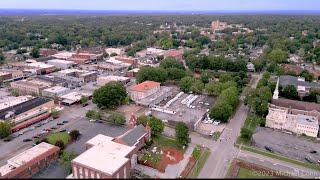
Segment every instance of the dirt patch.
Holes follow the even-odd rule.
[[[159,170],[159,171],[164,173],[166,168],[169,164],[172,165],[179,163],[183,158],[184,153],[183,152],[171,147],[167,147],[165,148],[161,148],[161,150],[163,153],[162,155],[161,153],[161,158],[160,162],[156,163],[155,163],[151,161],[144,162],[140,161],[137,162],[140,164],[145,165],[152,168]]]

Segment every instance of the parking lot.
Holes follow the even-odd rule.
[[[187,105],[181,103],[182,99],[183,100],[190,95],[186,93],[184,93],[176,100],[166,108],[165,109],[177,112],[174,115],[166,113],[152,110],[152,115],[161,119],[164,120],[179,122],[184,122],[190,126],[192,126],[207,113],[210,108],[212,107],[213,103],[213,98],[203,95],[198,95],[198,97],[189,105],[193,106],[193,108],[187,107]],[[179,92],[177,92],[171,97],[157,105],[162,107],[166,105],[168,101],[169,101],[176,96]]]
[[[305,158],[308,157],[313,163],[317,163],[318,160],[320,160],[320,143],[313,142],[302,137],[298,137],[267,128],[262,128],[258,127],[256,132],[253,136],[253,145],[260,148],[265,149],[265,145],[271,148],[275,153],[278,153],[291,158],[303,161],[308,162]],[[315,153],[309,153],[312,151],[318,151]]]

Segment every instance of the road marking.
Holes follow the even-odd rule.
[[[264,162],[264,160],[263,159],[259,159],[259,161]]]
[[[273,165],[275,166],[279,164],[275,163]]]

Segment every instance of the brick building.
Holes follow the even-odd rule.
[[[0,178],[3,179],[9,179],[26,178],[30,178],[35,174],[49,166],[52,163],[58,159],[58,153],[59,155],[60,148],[43,142],[15,156],[8,160],[7,159],[7,164],[1,167],[0,168]]]
[[[72,161],[72,174],[66,178],[99,178],[97,179],[106,178],[130,178],[130,173],[133,168],[137,162],[137,154],[138,150],[145,145],[145,142],[150,140],[151,132],[149,126],[145,127],[142,124],[131,129],[124,134],[120,136],[115,138],[99,134],[93,138],[86,142],[86,151],[77,157]]]

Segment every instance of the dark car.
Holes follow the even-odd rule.
[[[66,132],[66,129],[62,129],[64,130],[60,130],[59,132]]]
[[[103,123],[103,121],[99,120],[95,122],[99,123]]]
[[[57,129],[57,127],[54,127],[54,126],[50,128],[53,130]]]
[[[314,150],[313,150],[311,151],[310,152],[310,153],[315,154],[318,152]]]
[[[33,127],[41,127],[43,125],[41,124],[37,124]]]
[[[265,146],[265,149],[270,152],[274,152],[272,148],[268,146]]]
[[[64,123],[68,123],[68,121],[64,120],[66,121],[61,122]]]
[[[40,135],[36,135],[31,138],[37,139],[40,138]]]
[[[11,136],[4,138],[3,140],[4,142],[8,142],[12,140],[13,138],[14,137],[9,137]]]
[[[305,157],[305,160],[310,163],[313,163],[309,157]]]
[[[62,123],[57,123],[58,126],[65,125]]]
[[[87,103],[82,104],[83,107],[85,107],[89,104]]]
[[[32,141],[32,139],[23,139],[23,142],[28,142]]]

